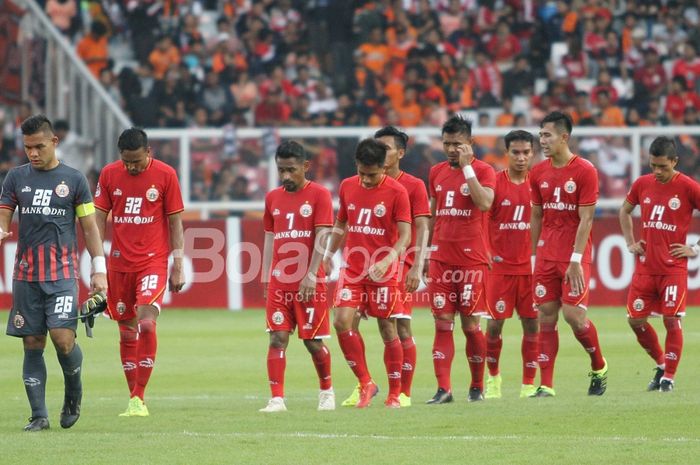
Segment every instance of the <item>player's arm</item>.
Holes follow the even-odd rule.
[[[431,215],[428,221],[427,231],[426,236],[426,247],[424,253],[423,277],[423,281],[427,283],[429,266],[430,252],[432,248],[432,241],[436,219],[436,208],[437,202],[435,197],[430,197],[430,209]]]
[[[108,214],[109,213],[96,207],[95,212],[95,219],[97,227],[99,232],[100,238],[104,241],[105,236],[106,232],[106,226]]]
[[[572,293],[580,294],[584,291],[585,287],[583,271],[581,260],[591,233],[595,209],[595,205],[578,206],[578,214],[580,220],[575,237],[574,248],[569,265],[565,274],[565,282],[571,282]]]
[[[308,300],[314,296],[316,288],[318,270],[324,258],[329,239],[331,228],[327,226],[320,226],[315,228],[315,235],[314,246],[309,266],[308,272],[302,280],[300,284],[299,292],[304,300]]]
[[[414,262],[406,277],[405,288],[407,292],[414,292],[419,286],[421,277],[423,273],[426,256],[429,232],[429,225],[432,218],[424,216],[414,217],[414,221],[416,232],[415,257]]]
[[[102,238],[96,222],[95,209],[93,202],[89,202],[76,206],[76,212],[83,234],[85,245],[92,259],[91,282],[90,281],[92,293],[107,291],[106,263],[104,253]]]
[[[634,230],[632,214],[633,211],[636,206],[625,200],[619,212],[619,216],[620,226],[629,252],[640,255],[644,255],[645,242],[641,240],[637,242],[634,238]]]
[[[534,271],[534,267],[535,259],[537,252],[537,246],[541,233],[542,228],[542,224],[543,210],[541,205],[531,204],[531,216],[530,220],[531,234],[531,246],[532,250],[531,257],[531,262],[533,273]]]
[[[6,238],[12,235],[12,234],[9,230],[11,226],[11,222],[14,210],[7,208],[0,208],[0,244]]]
[[[179,292],[183,287],[185,283],[183,263],[184,255],[184,231],[181,214],[182,213],[178,212],[168,216],[169,229],[170,247],[173,257],[173,263],[169,279],[169,288],[171,292]]]
[[[460,165],[467,183],[473,203],[482,211],[488,211],[491,207],[494,197],[494,189],[482,186],[477,177],[471,164],[474,159],[473,149],[471,144],[460,145]]]
[[[400,220],[397,224],[398,234],[398,239],[393,245],[388,254],[381,260],[371,266],[368,270],[368,275],[370,279],[376,282],[382,279],[393,262],[397,260],[400,255],[405,251],[411,240],[411,224]]]
[[[333,227],[331,231],[330,236],[323,260],[323,265],[327,274],[330,274],[332,267],[332,258],[333,256],[339,248],[345,236],[346,230],[346,222],[336,219]]]

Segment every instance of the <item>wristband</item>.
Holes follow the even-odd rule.
[[[533,273],[534,273],[536,261],[536,255],[531,255],[531,269]]]
[[[697,243],[690,246],[691,250],[693,250],[696,255],[699,253],[700,253],[700,247]],[[1,228],[0,231],[1,233]]]
[[[570,262],[580,264],[582,260],[582,255],[583,254],[574,252],[575,253],[572,253],[570,258]]]
[[[477,177],[471,165],[469,164],[465,166],[462,169],[465,179],[469,180],[469,179]]]
[[[99,273],[105,273],[105,275],[107,271],[106,268],[106,261],[104,256],[96,256],[92,258],[92,274]]]
[[[184,249],[175,249],[171,251],[173,258],[178,259],[180,259],[184,257]]]

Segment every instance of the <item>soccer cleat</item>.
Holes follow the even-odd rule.
[[[75,396],[65,396],[62,410],[60,416],[60,426],[65,429],[72,427],[78,420],[80,416],[80,412],[82,392]]]
[[[361,388],[361,384],[360,386],[359,382],[353,391],[348,398],[345,399],[341,404],[341,406],[346,407],[354,407],[357,403],[359,400]]]
[[[142,399],[137,396],[135,396],[130,399],[127,409],[124,413],[118,415],[121,417],[145,417],[149,416],[149,412],[147,408]]]
[[[672,392],[674,388],[674,381],[669,379],[662,379],[660,383],[660,386],[659,391],[662,392]]]
[[[484,396],[481,388],[475,387],[470,387],[467,399],[468,402],[473,402],[482,401],[484,400]]]
[[[372,398],[378,394],[379,390],[377,385],[372,381],[368,382],[368,383],[361,387],[359,399],[355,407],[358,408],[365,408],[370,406]]]
[[[283,412],[287,411],[286,404],[285,406],[284,398],[280,397],[272,397],[268,402],[267,406],[263,408],[259,409],[259,412],[268,413],[272,413]]]
[[[588,396],[600,396],[604,394],[606,390],[607,385],[607,381],[608,365],[606,360],[603,369],[589,372],[591,379],[588,391]]]
[[[664,374],[664,369],[657,367],[655,369],[655,373],[652,379],[649,383],[647,387],[647,391],[659,391],[661,384],[661,379]]]
[[[410,397],[403,393],[400,393],[399,397],[398,397],[400,404],[401,408],[410,407],[411,405],[411,397]]]
[[[537,390],[537,387],[533,385],[525,385],[525,384],[521,386],[520,394],[520,398],[524,398],[533,397]]]
[[[540,398],[555,397],[555,392],[553,388],[546,386],[542,385],[537,388],[534,393],[529,396],[529,397],[534,398]]]
[[[43,430],[50,429],[49,420],[45,417],[31,417],[28,424],[24,427],[24,431],[31,432],[35,432]]]
[[[332,388],[325,390],[321,390],[318,397],[319,401],[317,410],[322,411],[328,411],[335,410],[336,406],[335,399],[335,395]]]
[[[426,401],[426,404],[440,404],[449,403],[453,401],[453,397],[451,391],[446,390],[440,387],[435,394],[430,400]]]
[[[494,376],[488,375],[486,382],[486,389],[484,395],[484,399],[494,399],[502,397],[501,387],[502,383],[502,379],[501,374]]]
[[[401,408],[401,404],[398,396],[391,396],[388,396],[384,403],[384,405],[388,408],[394,409],[398,409]]]

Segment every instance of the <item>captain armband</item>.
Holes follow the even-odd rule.
[[[95,213],[95,207],[93,202],[89,202],[77,206],[75,210],[76,212],[76,217],[81,218]]]

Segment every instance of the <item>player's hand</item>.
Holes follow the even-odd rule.
[[[642,256],[646,254],[645,253],[646,241],[642,240],[639,241],[632,244],[628,245],[628,251],[633,254]]]
[[[108,288],[107,277],[105,273],[94,273],[91,275],[90,282],[91,290],[90,294],[92,295],[101,292],[106,292]]]
[[[427,285],[428,285],[430,281],[429,272],[429,268],[430,262],[427,258],[424,260],[424,264],[422,272],[422,276],[423,282]]]
[[[698,256],[698,245],[690,246],[683,244],[675,243],[670,245],[669,254],[675,258],[685,258],[683,257],[692,258]]]
[[[415,263],[409,270],[406,276],[405,283],[405,291],[409,293],[413,292],[417,289],[420,284],[421,277],[421,273]]]
[[[457,149],[459,153],[459,162],[461,169],[470,164],[471,164],[474,158],[474,154],[473,149],[471,144],[461,144]]]
[[[569,284],[571,288],[572,294],[577,295],[581,295],[585,290],[583,269],[581,264],[574,262],[570,262],[565,274],[564,282]]]
[[[328,277],[332,274],[333,270],[333,261],[332,256],[328,256],[323,259],[323,260],[322,264],[326,277]]]
[[[317,281],[317,277],[309,273],[301,281],[299,290],[299,294],[303,301],[308,301],[312,299],[315,294]]]
[[[262,283],[263,287],[263,297],[264,301],[267,301],[268,287],[268,283],[266,282],[264,282]]]
[[[377,282],[383,278],[392,262],[387,259],[388,257],[377,262],[371,266],[368,271],[368,275],[371,280]]]
[[[12,232],[7,232],[1,229],[0,227],[0,243],[10,236],[12,236]]]
[[[169,290],[172,292],[177,293],[181,291],[185,283],[184,272],[181,266],[173,266],[169,279]]]

